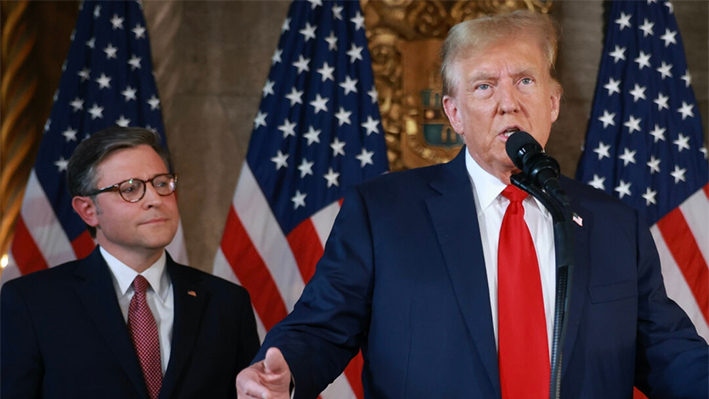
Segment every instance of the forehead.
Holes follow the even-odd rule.
[[[154,149],[147,145],[141,145],[136,147],[116,150],[111,153],[98,164],[97,171],[97,181],[98,185],[108,185],[133,178],[147,179],[161,173],[167,173],[168,169],[160,155]]]
[[[533,38],[516,35],[500,39],[475,48],[470,48],[462,52],[458,58],[456,63],[469,71],[473,70],[496,69],[504,68],[507,69],[538,69],[540,72],[548,70],[547,63],[543,50],[537,41]]]

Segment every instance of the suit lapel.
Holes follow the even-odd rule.
[[[427,205],[445,260],[454,290],[463,316],[483,362],[487,370],[490,381],[498,395],[500,391],[497,355],[490,308],[486,271],[472,189],[465,167],[464,147],[455,159],[442,167],[441,172],[431,183],[431,187],[440,194],[427,199]],[[567,312],[568,323],[564,345],[565,362],[562,363],[562,378],[568,366],[569,355],[572,351],[579,330],[584,304],[587,300],[590,269],[589,257],[590,237],[593,226],[593,214],[581,205],[575,196],[576,192],[568,188],[572,209],[582,220],[582,227],[574,222],[574,268],[572,278],[569,305]]]
[[[572,211],[578,215],[582,221],[581,227],[575,222],[573,223],[574,235],[574,267],[571,278],[571,285],[569,303],[566,315],[568,321],[566,334],[563,349],[564,357],[562,361],[562,378],[569,365],[569,356],[572,352],[579,329],[583,312],[584,303],[586,303],[588,294],[588,286],[590,270],[589,256],[590,240],[590,233],[593,228],[593,214],[581,205],[575,196],[575,193],[567,188],[570,199]]]
[[[126,323],[122,316],[109,268],[99,251],[98,246],[88,257],[79,261],[75,274],[77,278],[74,288],[88,314],[94,321],[97,327],[138,392],[144,397],[148,398],[148,393],[136,354],[130,338]]]
[[[453,161],[441,167],[439,175],[431,182],[431,187],[438,193],[426,200],[427,205],[444,258],[454,291],[463,317],[487,372],[494,391],[498,397],[500,393],[498,364],[489,297],[489,290],[477,216],[472,188],[465,166],[465,146]]]
[[[178,266],[168,255],[166,266],[172,282],[174,298],[174,320],[170,359],[159,397],[164,398],[171,397],[183,372],[191,357],[202,320],[204,308],[207,303],[208,292],[199,283],[199,279],[191,276]]]

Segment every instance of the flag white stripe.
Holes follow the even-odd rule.
[[[650,229],[656,245],[660,258],[662,272],[668,296],[681,306],[693,322],[698,332],[705,340],[709,340],[709,326],[704,319],[700,308],[694,297],[693,293],[666,244],[657,225],[653,225]]]
[[[180,219],[178,226],[178,229],[175,236],[170,244],[166,248],[166,249],[177,263],[184,264],[188,264],[188,259],[184,240],[184,236],[182,224]]]
[[[357,399],[344,373],[341,373],[320,395],[322,399]]]
[[[220,247],[218,250],[214,262],[213,275],[224,279],[240,286],[241,284],[224,255]],[[262,343],[266,334],[266,330],[255,308],[253,310],[255,316],[258,334],[260,338],[260,342]]]
[[[288,312],[290,313],[305,287],[292,251],[277,221],[271,211],[269,205],[251,171],[248,165],[245,161],[238,182],[233,201],[233,207],[256,250],[267,267],[279,291]]]
[[[71,243],[64,230],[58,220],[50,203],[39,182],[34,169],[32,169],[25,193],[21,214],[28,231],[42,254],[47,264],[51,267],[77,259]]]
[[[340,209],[339,201],[336,201],[325,207],[313,215],[311,219],[323,248],[325,247],[325,244],[332,228],[337,215]]]
[[[706,263],[709,265],[709,199],[701,188],[680,205],[680,209],[696,241]]]
[[[239,281],[225,257],[220,247],[219,247],[216,254],[213,267],[212,274],[218,277],[222,278],[235,284],[239,284]]]

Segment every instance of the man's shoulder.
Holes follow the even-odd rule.
[[[74,296],[68,294],[81,280],[77,273],[77,269],[84,260],[82,259],[68,262],[57,266],[42,270],[36,271],[20,277],[4,282],[0,294],[4,300],[11,296],[15,298],[22,298],[26,305],[31,307],[40,306],[64,304]]]
[[[175,262],[171,262],[168,269],[171,274],[171,278],[176,278],[202,286],[212,292],[223,293],[230,295],[244,296],[248,296],[246,289],[234,283],[217,276],[205,272],[194,267],[180,264]]]
[[[73,279],[78,266],[84,259],[76,260],[64,263],[60,265],[37,271],[15,278],[4,283],[3,287],[9,286],[24,289],[46,290],[48,288],[54,287],[64,281]]]
[[[576,202],[584,204],[585,206],[617,208],[619,210],[624,211],[633,212],[633,208],[609,194],[603,191],[578,181],[562,176],[561,181],[562,186],[567,193],[572,203]]]
[[[627,204],[615,197],[603,191],[574,180],[566,178],[561,180],[562,186],[567,192],[571,205],[571,210],[583,217],[588,217],[592,216],[593,224],[596,227],[594,231],[604,234],[623,232],[627,234],[634,235],[638,226],[646,225],[644,216]]]
[[[405,191],[410,194],[418,189],[428,187],[430,183],[435,177],[439,175],[446,164],[438,164],[429,166],[394,172],[384,174],[366,181],[355,186],[358,191],[365,193],[390,193],[400,191]]]

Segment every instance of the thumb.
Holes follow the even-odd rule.
[[[272,347],[268,349],[265,357],[264,362],[265,369],[267,373],[280,374],[286,372],[290,374],[290,370],[279,348]]]

